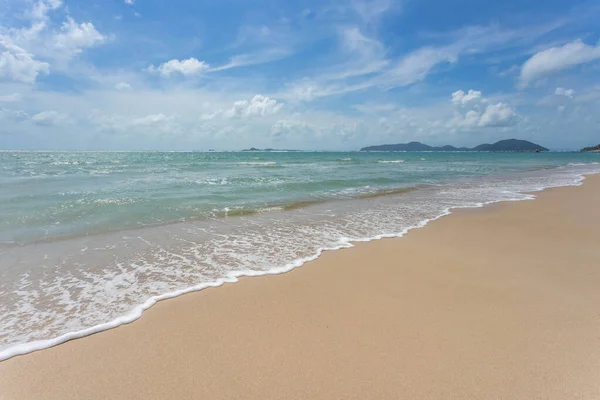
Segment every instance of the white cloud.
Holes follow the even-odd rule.
[[[169,77],[175,74],[180,74],[184,76],[193,76],[209,69],[209,65],[206,63],[195,58],[188,58],[190,59],[180,60],[174,59],[155,67],[151,65],[147,68],[148,72],[157,73],[164,77]]]
[[[388,51],[385,45],[373,37],[366,36],[363,32],[373,32],[367,26],[359,24],[360,29],[353,27],[340,29],[340,60],[336,62],[335,53],[328,62],[329,68],[319,68],[320,73],[285,84],[287,90],[279,97],[308,101],[322,97],[372,89],[390,89],[412,85],[426,79],[430,76],[449,68],[463,57],[495,51],[518,48],[527,45],[544,35],[562,25],[561,20],[551,24],[529,26],[515,29],[502,29],[496,25],[482,26],[468,26],[454,31],[424,34],[423,38],[434,39],[431,44],[415,49],[396,58],[391,58],[395,51]],[[385,10],[385,1],[380,8],[376,2],[362,1],[360,8],[369,13],[369,8]],[[354,52],[355,62],[348,61],[348,54]],[[354,12],[353,7],[346,7],[344,13]]]
[[[91,22],[78,24],[68,16],[58,31],[51,28],[51,12],[58,10],[62,5],[61,0],[40,0],[22,14],[28,19],[30,25],[26,26],[7,28],[0,26],[0,78],[4,77],[21,83],[34,83],[40,74],[49,74],[51,62],[54,70],[64,69],[67,65],[64,61],[86,48],[92,47],[105,41],[106,37],[99,33]]]
[[[125,4],[132,5],[135,3],[135,0],[124,0]]]
[[[232,56],[227,64],[209,69],[212,71],[220,71],[235,68],[254,65],[262,64],[282,59],[292,54],[290,50],[286,48],[271,48],[266,50],[247,54],[240,54]],[[208,65],[206,65],[207,69]]]
[[[517,123],[517,114],[511,107],[504,103],[499,103],[494,105],[488,105],[483,113],[479,119],[478,126],[483,127],[500,127],[511,126]]]
[[[409,54],[403,58],[390,70],[383,76],[379,83],[384,86],[395,87],[406,86],[425,79],[432,71],[437,66],[443,63],[453,63],[457,61],[458,57],[458,52],[449,48],[442,48],[426,47],[417,50]]]
[[[471,102],[480,100],[482,95],[482,91],[476,91],[471,89],[466,94],[463,90],[459,90],[453,93],[452,94],[452,102],[457,105],[465,105]]]
[[[386,85],[392,80],[388,79],[377,81],[378,76],[389,67],[390,62],[386,57],[385,45],[375,38],[365,35],[358,26],[345,26],[337,29],[340,48],[339,62],[335,63],[328,62],[329,67],[320,69],[322,73],[312,78],[306,77],[297,81],[286,83],[287,92],[280,95],[284,97],[302,101],[309,101],[321,97],[361,90],[377,85],[383,80]]]
[[[358,53],[367,54],[382,53],[384,49],[382,44],[378,40],[365,36],[358,27],[354,26],[346,27],[339,30],[341,44],[346,52],[355,54]]]
[[[60,113],[56,111],[44,111],[39,113],[32,116],[31,119],[32,122],[37,125],[49,126],[62,124],[68,121],[68,117],[66,114]]]
[[[470,104],[470,109],[463,116],[462,112],[457,112],[453,118],[446,124],[453,128],[472,128],[499,127],[512,126],[518,122],[518,114],[507,104],[500,102],[496,104],[487,104],[488,100],[484,98],[481,91],[469,90],[466,94],[462,89],[452,93],[451,101],[454,105],[462,107]]]
[[[468,128],[466,129],[481,128],[504,127],[515,125],[518,121],[518,115],[511,107],[504,103],[499,103],[492,105],[488,105],[483,111],[475,110],[470,110],[464,115],[457,115],[446,124],[450,128]]]
[[[49,64],[41,61],[35,60],[33,55],[21,48],[9,42],[7,39],[0,36],[0,77],[5,77],[18,82],[27,83],[33,83],[39,74],[49,74]]]
[[[289,83],[287,92],[283,94],[283,96],[297,100],[304,101],[310,101],[318,97],[324,96],[329,94],[324,91],[325,88],[317,82],[306,79],[300,81]],[[318,89],[319,86],[322,89]]]
[[[90,48],[102,43],[106,40],[106,37],[99,32],[91,22],[85,22],[79,24],[70,17],[67,17],[61,28],[61,32],[54,35],[54,46],[60,51],[65,51],[72,54],[80,53],[83,49]]]
[[[377,40],[373,43],[364,38],[361,45],[362,49],[357,54],[357,62],[348,62],[335,67],[336,72],[319,76],[314,79],[306,79],[288,84],[288,92],[283,95],[299,100],[309,101],[321,97],[369,89],[375,87],[386,89],[408,86],[423,80],[432,73],[437,66],[446,63],[455,63],[458,58],[458,51],[450,47],[426,47],[413,51],[392,64],[389,60],[384,57],[383,48],[379,52],[375,50],[380,44]],[[348,82],[348,78],[362,77],[361,81]]]
[[[573,98],[575,91],[572,89],[566,89],[561,87],[557,87],[555,91],[555,95],[560,96],[565,96],[571,98]]]
[[[257,94],[250,101],[244,100],[235,102],[232,108],[224,112],[223,116],[227,118],[239,117],[262,116],[277,114],[283,106],[283,103],[279,103],[275,100],[263,95]]]
[[[51,11],[54,11],[62,6],[62,0],[41,0],[34,4],[29,14],[34,20],[44,20],[47,18],[47,14]]]
[[[534,55],[523,64],[520,77],[521,85],[524,86],[542,77],[583,64],[600,59],[600,44],[594,46],[585,44],[582,40],[576,40],[562,46],[552,47],[539,52]]]
[[[358,17],[359,22],[367,25],[377,23],[383,14],[390,13],[393,7],[399,8],[397,1],[396,3],[391,0],[352,0],[354,1],[340,2],[339,5],[333,10],[343,17]]]
[[[325,77],[332,79],[342,79],[380,72],[390,63],[385,57],[385,47],[381,42],[373,38],[365,36],[358,27],[348,27],[340,30],[341,45],[342,49],[349,59],[345,64],[337,67],[335,72]]]
[[[132,89],[132,87],[129,83],[123,82],[119,82],[115,85],[115,89],[120,90],[128,90]]]
[[[62,55],[65,49],[85,49],[86,44],[97,45],[98,41],[85,41],[86,33],[97,31],[107,42],[111,36],[94,18],[87,26],[66,17],[67,7],[51,10],[50,0],[45,0],[36,18],[46,21],[42,31],[34,19],[21,11],[14,21],[15,28],[0,28],[0,33],[36,61],[70,79],[52,81],[41,90],[31,90],[20,83],[0,82],[0,94],[22,93],[24,101],[0,105],[22,108],[32,114],[42,110],[54,110],[69,114],[69,123],[51,135],[38,135],[52,146],[70,147],[153,148],[231,148],[252,147],[305,148],[356,148],[362,145],[410,140],[467,144],[503,134],[504,129],[487,128],[519,124],[519,134],[527,135],[526,117],[543,121],[533,128],[546,132],[542,114],[551,119],[560,103],[568,103],[564,116],[572,115],[589,88],[576,79],[559,85],[567,85],[561,94],[555,95],[556,84],[545,94],[552,99],[552,109],[537,110],[533,105],[535,93],[503,94],[485,99],[476,85],[462,86],[469,90],[457,90],[456,76],[445,72],[464,59],[470,68],[480,68],[483,73],[493,64],[507,66],[515,63],[528,50],[527,57],[544,48],[535,49],[541,35],[528,35],[525,29],[509,32],[498,26],[469,27],[453,32],[414,32],[419,47],[407,46],[402,38],[379,37],[380,27],[363,21],[377,21],[369,15],[385,2],[353,0],[345,4],[365,3],[363,18],[351,10],[342,18],[321,7],[300,20],[290,19],[260,27],[259,35],[217,51],[193,33],[182,43],[171,43],[156,32],[145,40],[108,49],[118,57],[132,44],[142,50],[152,48],[155,56],[168,48],[172,56],[142,60],[145,50],[119,63],[92,65],[93,59],[70,59]],[[256,68],[256,78],[249,79],[226,69],[281,58],[295,51],[302,51],[337,39],[337,47],[315,53],[301,63],[274,72]],[[5,119],[3,129],[12,135],[10,146],[28,140],[18,130],[43,131],[28,115],[24,124]],[[295,102],[290,98],[312,99],[332,95],[337,96],[314,104]],[[438,99],[439,89],[450,87],[446,99]],[[53,40],[57,34],[63,35],[60,51]],[[179,83],[162,81],[157,87],[156,79],[161,75]],[[215,59],[192,52],[201,47]],[[43,68],[28,81],[40,80]],[[81,41],[69,37],[68,32],[77,32]],[[153,77],[141,70],[149,64]],[[515,75],[517,80],[523,61],[519,61]],[[223,71],[200,80],[217,68]],[[454,117],[455,124],[451,130],[446,123]],[[493,85],[499,89],[506,83],[506,79]],[[577,95],[571,94],[569,87],[578,87]],[[155,40],[163,41],[159,48],[154,48]],[[427,83],[406,87],[424,79]],[[24,0],[30,6],[39,0]],[[345,146],[340,138],[352,140]],[[190,77],[184,84],[177,78]],[[350,97],[344,94],[360,90]],[[478,138],[468,135],[477,131]]]

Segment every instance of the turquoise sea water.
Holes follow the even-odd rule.
[[[577,184],[584,173],[600,172],[600,154],[556,153],[526,154],[463,153],[249,152],[244,153],[108,152],[0,152],[0,345],[0,359],[121,324],[135,318],[158,299],[234,280],[237,276],[284,272],[318,255],[322,250],[348,247],[354,241],[401,235],[407,230],[447,213],[451,207],[473,207],[493,201],[530,199],[526,193],[547,187]]]

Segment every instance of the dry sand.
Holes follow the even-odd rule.
[[[157,304],[133,324],[0,363],[0,399],[375,399],[585,399],[600,400],[600,182],[600,176],[593,176],[581,187],[559,188],[542,192],[537,200],[493,205],[479,210],[463,210],[409,233],[405,238],[363,243],[351,249],[326,253],[319,259],[286,275],[244,279],[239,283],[184,296]]]

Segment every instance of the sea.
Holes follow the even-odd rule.
[[[478,207],[492,202],[532,200],[536,192],[551,187],[581,185],[584,175],[600,172],[600,153],[366,152],[49,152],[1,151],[0,156],[0,361],[134,321],[156,302],[209,287],[236,282],[239,277],[284,273],[318,257],[322,252],[351,247],[358,242],[401,236],[459,208]]]

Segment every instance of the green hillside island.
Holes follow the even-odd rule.
[[[535,152],[550,151],[542,146],[525,140],[511,139],[505,139],[492,144],[482,144],[473,148],[461,147],[456,147],[449,145],[436,147],[427,145],[419,142],[413,142],[401,144],[390,144],[364,147],[360,151],[413,151],[417,152],[422,151],[475,151],[498,152]]]
[[[600,152],[600,144],[599,144],[595,146],[586,147],[580,150],[582,152]]]

